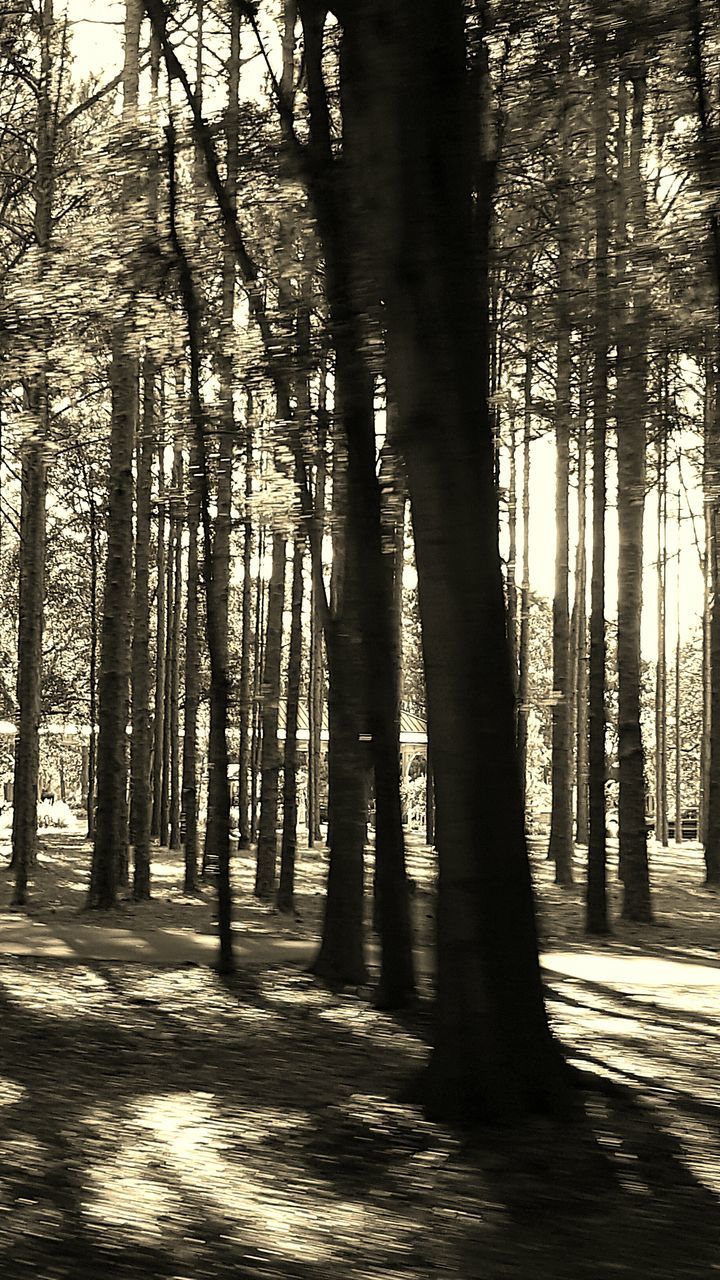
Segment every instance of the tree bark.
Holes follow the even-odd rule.
[[[398,414],[398,442],[404,457],[412,507],[436,792],[439,871],[436,1034],[423,1092],[432,1113],[462,1117],[522,1111],[564,1098],[565,1072],[562,1056],[549,1031],[542,997],[533,906],[514,738],[514,692],[508,652],[493,467],[493,445],[483,371],[488,349],[487,318],[482,312],[475,271],[470,190],[463,5],[457,0],[398,0],[391,13],[377,0],[342,10],[347,72],[366,100],[364,145],[375,147],[377,205],[371,230],[386,303],[388,353]],[[366,150],[344,151],[344,163],[365,166]]]
[[[610,335],[608,273],[609,241],[609,190],[607,155],[609,128],[608,47],[605,29],[599,22],[593,34],[595,65],[595,84],[593,122],[595,153],[594,168],[595,278],[593,349],[592,536],[591,600],[588,686],[588,797],[589,819],[586,895],[586,930],[592,934],[606,934],[609,927],[607,903],[605,794],[606,772],[605,732],[606,728],[605,694],[606,688],[605,577],[606,456]]]
[[[252,589],[252,553],[253,531],[249,505],[252,494],[253,460],[252,393],[248,392],[247,424],[245,442],[245,508],[243,518],[243,574],[240,671],[238,706],[239,726],[238,775],[238,808],[239,848],[248,849],[251,842],[250,791],[251,749],[251,726],[253,711],[251,679]]]
[[[13,787],[12,866],[15,872],[13,904],[26,904],[28,877],[36,862],[39,735],[41,715],[46,542],[47,467],[45,455],[49,433],[49,390],[46,366],[25,385],[26,406],[35,423],[31,438],[23,442],[21,454],[21,487],[17,694],[17,719]],[[43,0],[40,22],[40,73],[38,83],[34,235],[39,254],[39,274],[42,278],[51,232],[55,141],[52,115],[51,84],[53,65],[52,38],[54,21],[52,0]]]
[[[642,279],[642,239],[646,232],[641,166],[646,81],[645,68],[641,62],[632,70],[632,118],[628,174],[629,210],[633,228],[632,320],[625,303],[621,302],[617,364],[618,519],[618,726],[620,867],[624,886],[623,917],[638,921],[652,920],[645,814],[644,755],[640,719],[643,534],[646,459],[647,333],[648,301]],[[626,286],[623,272],[625,249],[618,256],[620,297]],[[626,229],[620,225],[621,244],[626,241]],[[624,181],[621,169],[620,192]]]
[[[553,603],[552,798],[551,829],[548,856],[555,860],[555,883],[567,886],[573,883],[573,849],[571,793],[571,727],[570,714],[571,686],[568,582],[569,576],[569,537],[568,526],[571,359],[569,298],[570,286],[570,132],[569,128],[570,10],[568,0],[564,0],[559,21],[561,103],[559,172],[557,212],[558,222],[558,284],[556,410],[555,434],[556,444],[556,526],[555,585]]]
[[[143,406],[142,425],[137,442],[137,480],[133,632],[131,656],[132,676],[131,795],[130,826],[134,855],[133,878],[133,897],[137,900],[150,899],[150,684],[149,631],[150,622],[149,571],[151,512],[152,458],[155,446],[155,412],[156,372],[154,358],[146,352],[143,369]]]
[[[661,433],[658,437],[656,450],[658,495],[657,508],[658,530],[657,555],[657,651],[655,690],[655,726],[656,748],[655,789],[655,833],[657,842],[664,847],[667,843],[666,713],[666,602],[667,536],[667,418],[664,412]],[[666,406],[666,380],[664,376],[661,403]]]
[[[272,546],[272,568],[268,596],[262,686],[262,740],[259,827],[254,895],[265,900],[270,900],[275,892],[280,754],[278,744],[278,731],[285,580],[286,542],[282,534],[274,532]]]
[[[283,777],[283,821],[280,875],[277,900],[278,911],[292,913],[294,909],[295,862],[297,843],[297,735],[300,694],[302,651],[303,553],[303,540],[296,535],[294,548],[291,605],[291,626],[288,663],[286,714],[286,729]]]

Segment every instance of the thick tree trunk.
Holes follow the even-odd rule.
[[[255,887],[255,897],[270,900],[275,892],[276,870],[280,755],[278,744],[278,730],[281,672],[282,636],[285,588],[286,541],[283,535],[274,532],[272,548],[272,568],[268,596],[262,688],[262,734],[260,810]]]
[[[605,798],[606,764],[605,736],[606,726],[605,698],[606,676],[605,585],[606,442],[608,405],[609,352],[610,348],[608,270],[609,242],[609,185],[607,167],[607,153],[609,129],[608,49],[605,29],[599,23],[594,33],[595,85],[593,122],[594,144],[595,283],[593,347],[592,540],[591,598],[588,691],[588,778],[589,818],[586,899],[586,929],[592,935],[608,932]]]
[[[517,1111],[553,1103],[564,1093],[565,1065],[548,1028],[542,997],[533,906],[514,738],[514,693],[508,653],[493,468],[493,445],[480,353],[487,354],[487,328],[470,263],[474,258],[469,178],[463,5],[457,0],[398,0],[391,13],[377,0],[343,13],[346,72],[366,103],[364,145],[375,149],[378,201],[372,239],[383,281],[393,392],[398,411],[398,443],[404,455],[413,515],[431,738],[434,753],[439,869],[436,1035],[424,1090],[431,1111],[459,1116]],[[365,146],[345,150],[345,163],[365,166]]]
[[[628,920],[647,921],[652,920],[645,815],[644,756],[640,716],[641,664],[641,631],[646,445],[647,296],[642,280],[642,238],[646,231],[641,165],[646,84],[644,67],[638,68],[633,77],[632,120],[628,182],[630,197],[629,206],[633,229],[633,275],[632,320],[622,305],[617,364],[618,518],[618,727],[620,868],[624,885],[623,914]],[[626,286],[620,277],[620,290]]]
[[[286,729],[283,776],[283,821],[280,874],[277,899],[277,905],[280,912],[291,913],[294,909],[294,888],[297,839],[297,735],[300,694],[302,651],[303,553],[303,540],[296,536],[294,548],[291,605],[291,626],[288,663],[286,714]]]

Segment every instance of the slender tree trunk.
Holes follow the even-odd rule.
[[[91,907],[108,908],[115,904],[118,884],[127,878],[127,726],[128,722],[132,603],[133,545],[132,517],[133,499],[132,461],[138,403],[138,361],[128,348],[127,335],[132,323],[129,315],[116,317],[113,325],[110,381],[112,394],[109,486],[107,520],[108,536],[100,659],[97,773],[97,813],[88,902]],[[128,127],[133,123],[138,101],[139,71],[139,43],[143,12],[141,0],[126,0],[124,65],[123,74],[123,121]],[[123,201],[128,206],[135,193],[135,176],[129,173],[124,180]]]
[[[261,683],[264,660],[265,617],[266,593],[263,582],[262,571],[265,555],[265,532],[262,527],[259,532],[258,545],[258,574],[256,586],[254,639],[252,721],[250,798],[250,842],[254,844],[257,834],[258,781],[260,773],[261,737]]]
[[[96,789],[95,785],[97,745],[96,733],[97,711],[98,609],[99,547],[98,514],[92,484],[88,480],[87,487],[89,508],[90,554],[90,643],[88,681],[89,685],[89,723],[90,733],[88,745],[87,802],[87,840],[94,841]]]
[[[618,723],[620,868],[624,885],[623,917],[639,921],[652,920],[645,815],[644,755],[640,719],[642,578],[643,572],[643,524],[645,495],[647,391],[646,386],[647,297],[642,280],[642,238],[646,232],[641,166],[646,82],[644,64],[633,71],[632,121],[628,184],[630,196],[629,209],[633,227],[633,256],[632,319],[622,302],[618,348],[617,381],[618,497]],[[627,287],[621,278],[620,289]]]
[[[230,852],[230,795],[226,730],[229,692],[226,619],[221,616],[222,589],[227,587],[227,580],[221,580],[219,591],[214,581],[215,563],[210,510],[210,490],[205,439],[205,426],[200,389],[200,308],[188,258],[178,233],[176,213],[175,134],[171,116],[168,135],[169,187],[169,224],[170,238],[179,271],[181,293],[187,324],[190,359],[190,402],[194,441],[200,468],[200,512],[203,535],[203,573],[205,586],[207,639],[210,662],[210,716],[217,729],[210,742],[208,766],[215,810],[212,815],[216,838],[219,953],[217,966],[219,973],[228,974],[234,970]]]
[[[676,611],[674,708],[675,726],[675,844],[683,844],[682,826],[682,760],[681,747],[682,743],[681,726],[681,667],[680,599],[681,571],[680,561],[681,551],[681,493],[679,489],[677,496],[677,548],[676,571]],[[680,458],[678,454],[678,472],[680,473]]]
[[[608,272],[609,234],[607,151],[609,130],[608,49],[605,29],[599,22],[594,32],[595,82],[593,125],[595,148],[594,175],[595,253],[595,283],[593,344],[592,543],[590,636],[588,688],[588,769],[589,829],[586,898],[586,928],[590,934],[605,934],[609,927],[607,906],[605,798],[606,767],[605,750],[605,667],[606,663],[605,598],[606,441],[608,406],[609,350],[610,345]]]
[[[162,845],[166,842],[166,826],[163,834],[163,779],[165,771],[166,634],[166,557],[170,554],[166,539],[165,446],[162,442],[158,447],[157,557],[156,564],[157,590],[156,601],[155,689],[154,696],[151,837],[159,840]],[[164,400],[161,381],[161,406]]]
[[[313,576],[311,602],[310,673],[308,693],[309,731],[308,754],[308,843],[310,847],[322,839],[320,824],[321,771],[321,741],[324,707],[324,676],[322,619],[316,583]],[[323,411],[320,415],[315,480],[315,518],[318,528],[318,538],[321,546],[324,531],[326,479],[326,427]],[[325,373],[324,368],[321,374],[321,391],[324,391]]]
[[[552,815],[548,856],[556,861],[555,881],[561,885],[573,884],[573,854],[571,797],[570,640],[568,591],[569,565],[569,540],[568,525],[571,356],[569,300],[570,282],[570,134],[569,127],[570,4],[564,0],[560,18],[560,77],[562,89],[560,132],[560,172],[558,188],[558,318],[556,404],[556,527],[555,586],[553,602],[553,702],[552,725]]]
[[[513,413],[510,426],[509,467],[509,476],[507,508],[509,546],[506,576],[507,622],[512,674],[517,688],[518,684],[518,651],[519,647],[518,626],[518,598],[516,577],[517,553],[517,441],[515,418]]]
[[[278,738],[283,616],[284,608],[286,545],[285,538],[280,533],[274,533],[272,547],[272,568],[268,596],[262,687],[262,741],[259,831],[254,895],[262,899],[271,899],[275,890],[280,756]]]
[[[251,572],[253,531],[249,505],[252,494],[253,462],[252,393],[248,391],[248,402],[245,450],[245,510],[243,520],[243,573],[239,705],[238,800],[239,848],[249,848],[251,841],[250,795],[251,745],[251,725],[253,710],[251,682],[252,579]]]
[[[526,811],[527,770],[527,750],[529,707],[530,588],[529,573],[530,539],[530,452],[532,425],[532,394],[533,372],[532,327],[532,290],[530,285],[526,303],[524,380],[524,417],[523,440],[522,492],[523,541],[522,558],[522,574],[518,660],[517,727],[518,762],[519,766],[524,812]]]
[[[180,621],[182,609],[182,587],[183,551],[182,546],[183,512],[184,462],[182,446],[176,444],[173,485],[175,494],[171,510],[171,519],[174,525],[174,578],[172,592],[173,608],[169,626],[169,682],[170,704],[169,709],[170,743],[168,812],[168,844],[170,849],[181,849],[180,810],[180,719],[179,709],[180,687]]]
[[[164,657],[163,726],[159,840],[162,847],[169,847],[169,838],[173,716],[172,711],[174,618],[176,605],[175,596],[175,566],[178,550],[177,543],[178,535],[176,499],[174,495],[177,476],[177,451],[175,451],[171,476],[171,494],[168,511],[168,528],[165,573],[165,623],[164,627],[165,649]]]
[[[234,394],[234,373],[232,351],[236,264],[232,247],[226,241],[223,252],[222,309],[222,341],[218,364],[222,421],[219,442],[216,495],[217,508],[214,525],[212,580],[215,594],[213,609],[218,628],[218,642],[223,646],[222,669],[228,670],[228,637],[233,463],[235,427]],[[236,200],[238,161],[238,105],[240,53],[240,11],[234,5],[231,12],[231,47],[228,68],[228,100],[225,116],[225,131],[227,156],[225,190],[234,209]],[[205,852],[205,860],[226,837],[215,830],[215,823],[223,813],[222,796],[228,781],[211,771],[209,778]],[[227,735],[227,724],[216,724],[211,708],[210,730],[211,754],[216,758]],[[219,710],[220,702],[216,699],[215,710]]]
[[[181,814],[180,833],[184,851],[184,893],[196,893],[198,886],[198,806],[197,783],[197,731],[200,690],[199,685],[199,620],[198,611],[199,577],[198,544],[201,495],[200,475],[201,465],[194,439],[190,447],[187,489],[187,519],[188,539],[185,617],[184,700],[181,790],[180,795]],[[196,75],[195,92],[198,108],[202,107],[203,77],[203,37],[204,5],[200,0],[197,5],[196,58]],[[202,176],[202,157],[196,147],[194,171],[195,190],[200,195]],[[158,39],[153,31],[153,41]]]
[[[656,451],[657,463],[658,503],[657,507],[658,527],[657,560],[657,645],[658,653],[656,665],[655,702],[656,767],[655,772],[655,832],[657,842],[664,847],[667,842],[666,714],[666,621],[667,518],[667,420],[663,414],[662,428],[658,438]],[[666,380],[664,380],[662,404],[666,406]]]
[[[133,632],[131,657],[132,673],[131,801],[130,826],[134,852],[133,897],[137,900],[149,899],[150,895],[150,685],[149,630],[150,621],[149,571],[151,511],[152,457],[154,452],[156,375],[155,363],[151,355],[146,352],[143,370],[143,405],[142,424],[137,443],[137,482]]]
[[[576,839],[579,844],[587,845],[589,820],[588,807],[588,759],[587,755],[588,711],[587,701],[588,693],[587,610],[586,600],[587,590],[587,520],[586,509],[587,487],[587,410],[586,401],[587,359],[585,355],[581,362],[581,372],[578,441],[578,513],[577,546],[575,570],[575,593],[572,630],[573,640],[573,686],[575,691],[576,791]]]
[[[42,683],[42,649],[45,579],[47,472],[45,455],[49,434],[49,390],[46,366],[26,384],[26,406],[36,426],[31,439],[23,443],[21,459],[21,490],[17,697],[17,733],[15,747],[13,792],[12,865],[15,872],[13,904],[24,905],[27,899],[28,875],[35,865],[37,842],[37,805]],[[52,0],[43,0],[40,22],[41,63],[38,85],[34,235],[39,255],[39,272],[42,276],[51,230],[55,140],[51,97],[53,13]]]
[[[278,909],[289,914],[294,910],[294,887],[297,838],[297,735],[300,694],[302,649],[303,555],[303,541],[296,536],[294,548],[291,607],[291,626],[288,665],[286,719],[283,783],[283,827],[281,849],[281,863],[277,902]]]

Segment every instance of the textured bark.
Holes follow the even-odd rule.
[[[96,737],[97,707],[98,625],[99,536],[97,507],[93,488],[86,471],[85,479],[88,498],[89,514],[90,598],[90,647],[88,669],[89,696],[88,700],[90,729],[87,763],[87,788],[86,803],[88,823],[87,830],[87,840],[94,840],[95,827],[96,769],[97,741]]]
[[[569,109],[570,5],[564,0],[559,20],[560,76],[561,95],[560,144],[557,211],[558,227],[558,292],[556,406],[555,412],[556,470],[555,498],[556,520],[555,581],[553,606],[552,803],[551,828],[548,856],[555,861],[555,880],[559,885],[573,884],[573,851],[571,791],[572,738],[570,714],[571,686],[568,582],[569,574],[569,541],[568,526],[571,353],[569,301],[570,283],[570,154]]]
[[[509,475],[507,506],[508,530],[509,545],[506,577],[507,624],[512,674],[517,689],[518,683],[518,650],[519,646],[518,629],[517,555],[517,435],[514,414],[510,424]]]
[[[137,900],[148,899],[150,895],[150,685],[149,632],[150,620],[149,575],[151,513],[152,456],[154,451],[156,375],[154,360],[146,353],[143,370],[143,405],[142,424],[137,443],[137,479],[133,632],[131,658],[132,678],[131,795],[130,823],[131,839],[134,851],[133,882],[133,897]]]
[[[285,578],[286,542],[282,534],[274,533],[272,545],[272,569],[268,594],[262,686],[262,736],[259,831],[258,836],[255,886],[254,891],[257,897],[268,900],[274,895],[276,878],[277,838],[280,757],[278,742],[278,733]]]
[[[526,304],[524,374],[524,415],[523,438],[522,490],[523,545],[522,554],[522,575],[518,651],[517,734],[518,761],[524,812],[527,780],[527,753],[529,702],[530,591],[529,573],[531,508],[530,503],[530,470],[531,460],[533,361],[532,334],[532,293],[529,289]]]
[[[667,844],[666,709],[666,578],[667,556],[667,423],[664,417],[656,448],[657,468],[657,516],[658,530],[656,575],[657,579],[657,651],[655,690],[655,832],[657,841],[663,846]],[[666,406],[665,385],[661,402]]]
[[[104,589],[98,698],[97,811],[88,903],[91,907],[107,908],[115,905],[118,884],[122,879],[122,864],[127,856],[127,735],[130,663],[130,622],[132,615],[132,460],[137,400],[137,370],[135,360],[124,351],[122,334],[114,334],[111,379],[112,398],[107,551]]]
[[[362,311],[367,282],[359,263],[347,251],[347,244],[365,235],[366,178],[353,168],[338,170],[332,159],[329,112],[322,76],[322,33],[313,5],[300,5],[304,28],[312,152],[317,178],[309,184],[323,244],[331,339],[335,354],[335,405],[343,430],[347,456],[347,548],[343,608],[351,611],[341,626],[359,625],[362,649],[358,669],[363,681],[361,696],[370,735],[376,806],[377,903],[381,945],[381,967],[378,1000],[385,1005],[400,1005],[414,990],[410,919],[400,796],[399,727],[397,656],[392,623],[392,565],[383,553],[380,490],[376,468],[373,381],[364,358]],[[344,149],[365,145],[365,104],[352,55],[344,46],[340,64]],[[334,656],[352,666],[341,635],[339,643],[327,644],[330,686],[335,678]],[[332,814],[331,864],[336,851],[335,808]],[[366,815],[359,812],[352,822],[358,829],[365,825]],[[338,813],[350,803],[350,794],[335,806]],[[358,806],[363,802],[359,786],[353,793]],[[392,389],[394,370],[389,366],[388,382]],[[337,772],[335,786],[347,779]],[[337,718],[340,734],[348,732]],[[347,581],[349,573],[357,575],[353,583]]]
[[[203,535],[203,570],[206,606],[206,628],[210,665],[210,716],[217,729],[210,742],[208,766],[215,810],[212,814],[216,833],[218,934],[219,940],[218,971],[225,975],[234,971],[230,853],[230,789],[228,779],[228,758],[226,733],[229,693],[227,657],[227,629],[219,607],[225,582],[214,583],[215,561],[210,510],[210,494],[203,409],[200,388],[200,312],[198,298],[188,258],[178,232],[176,210],[175,135],[171,117],[168,129],[169,224],[170,238],[178,268],[180,288],[187,325],[190,360],[190,402],[193,436],[200,472],[200,512]]]
[[[283,767],[283,820],[280,874],[277,899],[277,906],[280,911],[290,913],[294,908],[295,863],[297,842],[297,734],[300,693],[302,648],[303,556],[303,542],[296,536],[294,549],[291,602],[291,626],[288,662],[286,716],[286,730]]]
[[[311,623],[309,664],[308,711],[309,731],[308,754],[308,843],[310,848],[322,839],[320,823],[321,775],[321,741],[324,707],[324,674],[322,618],[317,585],[313,574],[311,594]],[[326,424],[321,414],[315,477],[315,518],[320,544],[322,544],[325,520],[326,462]],[[323,390],[325,373],[323,369],[322,380]]]
[[[599,24],[594,34],[595,80],[593,123],[595,154],[594,164],[595,280],[593,347],[592,540],[591,598],[588,689],[588,776],[589,818],[586,900],[586,929],[591,934],[605,934],[608,930],[606,866],[605,783],[606,779],[605,738],[606,637],[605,632],[605,523],[606,501],[606,447],[610,335],[608,275],[609,232],[607,152],[609,129],[607,39],[603,27]]]
[[[22,905],[26,903],[28,877],[36,862],[39,741],[41,705],[42,650],[46,532],[45,525],[47,471],[42,444],[34,443],[24,450],[21,467],[21,539],[18,636],[17,715],[13,789],[12,864],[15,874],[13,904]],[[28,394],[28,407],[38,420],[38,433],[47,422],[47,383],[42,374]]]
[[[117,886],[127,880],[127,728],[128,723],[133,569],[133,537],[132,522],[133,488],[132,465],[138,403],[138,372],[136,359],[127,349],[126,330],[130,325],[130,316],[118,316],[113,323],[110,381],[112,394],[109,485],[107,516],[108,538],[104,592],[98,699],[97,813],[88,902],[88,906],[106,908],[115,905]],[[131,124],[138,103],[140,29],[143,15],[141,0],[126,0],[123,82],[123,120]],[[122,200],[129,205],[134,193],[134,175],[128,174],[124,181]]]
[[[166,724],[169,719],[169,783],[168,806],[168,846],[176,850],[181,849],[180,812],[180,713],[179,709],[180,691],[180,623],[182,608],[183,551],[182,546],[183,516],[184,459],[182,446],[178,443],[175,447],[173,474],[173,499],[171,505],[171,522],[174,527],[174,555],[172,597],[173,602],[172,615],[169,621],[169,647],[168,652],[169,674],[169,707],[166,711]]]
[[[681,645],[680,612],[681,566],[680,560],[681,538],[681,493],[677,493],[677,543],[676,572],[676,625],[675,629],[674,698],[675,733],[674,735],[675,777],[675,844],[683,843],[682,824],[682,754],[681,711]],[[678,455],[678,469],[680,470],[680,455]]]
[[[15,873],[13,904],[22,905],[27,901],[28,876],[35,864],[37,840],[37,803],[42,684],[42,648],[45,580],[47,469],[44,452],[49,434],[49,393],[47,373],[45,368],[26,383],[26,405],[35,425],[31,437],[23,443],[21,458],[21,488],[17,695],[17,734],[15,744],[13,789],[12,866]],[[40,18],[41,65],[38,86],[34,236],[39,253],[39,271],[42,275],[51,232],[54,158],[54,129],[52,117],[52,56],[53,0],[44,0]]]
[[[587,621],[586,593],[587,581],[586,513],[587,467],[587,405],[586,401],[587,361],[586,355],[581,362],[578,444],[578,524],[575,572],[575,596],[573,608],[572,628],[575,752],[576,803],[575,826],[577,843],[587,845],[589,817],[588,813],[587,742],[588,718],[587,698],[588,688]]]
[[[255,597],[254,640],[251,752],[250,803],[249,832],[251,844],[255,842],[257,831],[257,822],[258,784],[260,772],[260,759],[262,742],[261,729],[261,687],[264,659],[265,613],[267,594],[263,581],[262,574],[258,572]],[[265,530],[261,527],[258,538],[258,566],[262,567],[265,554]]]
[[[633,71],[632,117],[629,168],[620,167],[620,195],[626,177],[629,196],[628,209],[633,228],[632,265],[632,318],[621,303],[617,364],[618,516],[618,727],[620,868],[624,886],[623,917],[639,921],[652,920],[645,815],[644,755],[640,719],[643,534],[646,458],[648,301],[643,280],[642,238],[646,232],[641,167],[646,79],[643,65]],[[622,299],[626,233],[621,221],[618,228],[622,248],[618,258],[618,283]]]
[[[216,512],[214,524],[212,580],[214,596],[213,612],[218,632],[216,641],[222,648],[221,663],[224,671],[228,670],[228,624],[230,569],[233,462],[235,428],[233,359],[232,354],[236,264],[231,246],[226,242],[223,249],[222,310],[221,346],[217,366],[220,387],[221,425],[218,447],[216,490]],[[234,207],[237,187],[239,55],[240,40],[239,13],[233,8],[231,18],[231,54],[228,65],[228,99],[225,115],[226,165],[225,193]],[[223,821],[223,798],[227,780],[211,770],[209,777],[204,863],[214,857],[216,848],[226,837],[216,829],[216,821]],[[217,699],[211,706],[210,723],[210,753],[214,758],[221,754],[221,743],[226,741],[227,723],[218,724],[214,717],[221,707]]]
[[[439,874],[436,1033],[423,1093],[429,1111],[463,1117],[523,1111],[535,1105],[551,1106],[564,1096],[565,1071],[561,1055],[549,1031],[543,1003],[514,734],[514,694],[508,654],[493,467],[493,444],[482,372],[488,340],[472,262],[473,234],[469,178],[463,5],[457,0],[398,0],[391,12],[378,0],[343,11],[346,68],[366,95],[366,145],[375,147],[377,204],[371,226],[386,306],[387,339],[398,418],[398,443],[404,456],[413,517],[436,795]],[[346,164],[365,164],[366,151],[345,152]]]
[[[165,644],[163,664],[164,679],[162,729],[162,759],[160,785],[159,837],[160,845],[167,848],[169,842],[170,800],[170,786],[172,762],[172,737],[173,725],[172,702],[173,674],[173,645],[175,606],[175,570],[178,532],[176,502],[174,493],[177,476],[177,456],[175,451],[173,458],[170,493],[168,500],[168,514],[164,596],[165,604],[164,636]]]
[[[708,572],[710,603],[707,641],[708,725],[707,765],[708,781],[704,839],[706,885],[715,888],[720,886],[720,567],[718,559],[718,516],[720,509],[720,218],[713,202],[710,218],[712,279],[716,306],[711,363],[712,392],[706,401],[707,410],[703,476],[706,515]],[[709,173],[714,173],[715,127],[710,117],[708,75],[705,64],[704,35],[701,0],[691,0],[692,63],[703,156]]]
[[[164,442],[158,448],[158,493],[157,506],[156,611],[155,676],[153,730],[151,838],[160,840],[163,823],[163,783],[165,752],[165,687],[166,665],[166,560],[168,552],[166,538],[165,449]],[[161,402],[164,400],[161,381]]]
[[[240,669],[238,709],[239,729],[238,773],[239,848],[248,848],[251,841],[250,796],[251,743],[251,725],[253,710],[251,676],[252,598],[252,579],[251,575],[253,532],[248,503],[252,494],[253,459],[252,396],[249,392],[245,446],[245,510],[243,520],[243,576]]]

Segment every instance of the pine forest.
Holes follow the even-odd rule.
[[[6,1280],[285,1278],[708,1279],[720,1250],[720,14],[707,0],[138,0],[0,0],[0,1010],[0,1255]]]

